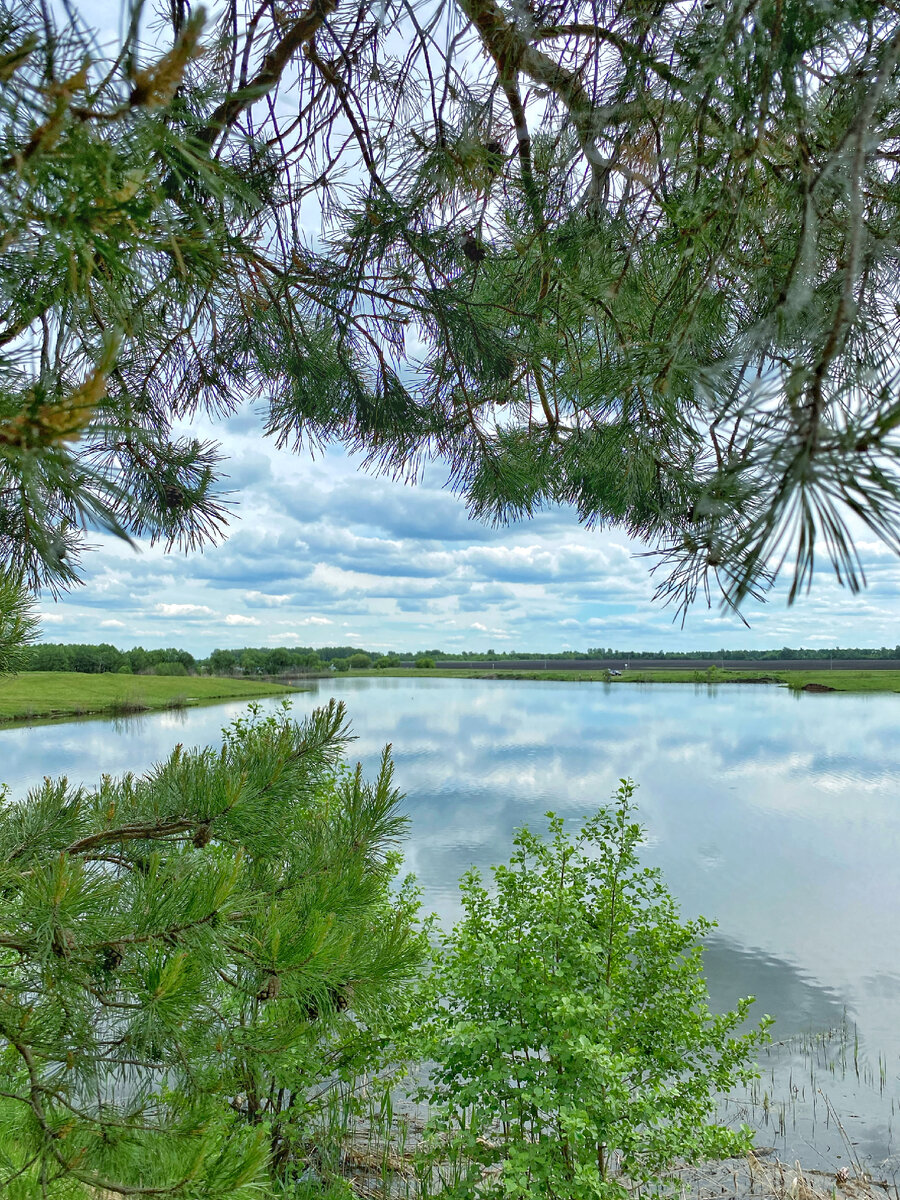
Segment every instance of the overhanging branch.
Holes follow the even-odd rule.
[[[296,52],[304,45],[310,42],[330,14],[336,11],[339,0],[313,0],[309,7],[265,57],[258,73],[246,86],[228,97],[215,109],[209,123],[200,133],[200,140],[211,146],[221,134],[231,128],[243,112],[249,108],[261,97],[277,86],[285,69]]]

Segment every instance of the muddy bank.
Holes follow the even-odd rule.
[[[627,1193],[636,1200],[652,1200],[667,1196],[674,1200],[900,1200],[897,1178],[866,1174],[861,1166],[837,1166],[832,1170],[803,1168],[800,1163],[787,1164],[778,1158],[773,1147],[759,1146],[745,1158],[731,1158],[675,1167],[671,1172],[669,1189],[637,1184],[620,1177]],[[400,1113],[396,1112],[387,1144],[376,1123],[362,1119],[343,1139],[331,1162],[356,1196],[382,1200],[440,1200],[440,1191],[420,1190],[423,1174],[419,1153],[427,1129],[423,1109],[399,1098]],[[303,1178],[325,1183],[314,1154]],[[501,1165],[497,1163],[482,1170],[482,1181],[487,1185],[501,1173]],[[433,1186],[443,1173],[441,1169],[424,1172]]]
[[[842,1168],[833,1172],[803,1169],[799,1163],[785,1164],[762,1148],[744,1159],[730,1159],[683,1168],[675,1173],[682,1195],[694,1197],[698,1200],[786,1200],[887,1200],[900,1200],[895,1181],[887,1178],[878,1179],[852,1169]]]

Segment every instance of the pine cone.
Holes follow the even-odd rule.
[[[492,175],[497,175],[501,172],[506,157],[502,143],[496,140],[491,140],[484,143],[482,148],[485,153],[488,168]]]
[[[202,848],[206,846],[211,839],[211,827],[210,822],[206,822],[198,826],[198,827],[192,840],[193,844],[196,848]]]
[[[345,1011],[349,1005],[349,988],[332,988],[329,993],[329,997],[334,1005],[337,1012]]]
[[[121,949],[118,945],[114,944],[103,948],[100,955],[101,965],[102,970],[107,973],[111,973],[117,969],[123,960],[123,953]]]
[[[261,1001],[266,1001],[275,999],[279,996],[281,989],[281,981],[280,976],[275,973],[270,973],[267,978],[266,982],[257,994],[257,999]]]
[[[487,250],[482,242],[470,231],[465,231],[460,240],[461,247],[466,257],[471,261],[477,264],[483,261],[487,256]]]
[[[162,496],[165,506],[170,509],[178,508],[182,506],[185,500],[185,492],[183,488],[176,484],[168,483],[162,484]]]
[[[52,943],[52,947],[53,953],[60,957],[68,957],[71,952],[75,947],[76,943],[76,937],[71,929],[60,928],[54,931]]]

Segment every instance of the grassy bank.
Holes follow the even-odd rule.
[[[747,671],[675,669],[669,670],[630,670],[610,679],[606,671],[506,671],[499,667],[495,670],[438,669],[395,669],[352,671],[346,674],[357,677],[381,677],[534,680],[569,682],[609,682],[614,685],[627,683],[725,684],[729,683],[786,685],[793,690],[802,690],[809,684],[841,692],[900,692],[900,671],[884,670],[858,671],[829,670],[767,671]]]
[[[803,689],[807,684],[822,685],[839,692],[900,692],[900,671],[889,670],[855,671],[801,671],[780,673],[780,679],[793,689]]]
[[[274,683],[215,677],[191,677],[137,676],[106,673],[97,675],[71,672],[28,672],[17,676],[0,680],[0,722],[93,715],[113,715],[183,707],[195,704],[230,699],[246,699],[288,693],[297,689]]]

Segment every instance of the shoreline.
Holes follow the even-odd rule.
[[[664,1175],[669,1182],[658,1189],[652,1185],[646,1187],[614,1174],[632,1197],[665,1197],[698,1200],[889,1200],[900,1200],[896,1179],[873,1175],[849,1155],[847,1162],[825,1168],[807,1168],[799,1160],[789,1164],[781,1160],[773,1146],[757,1146],[745,1156],[705,1160],[695,1163],[675,1163]],[[415,1174],[414,1162],[425,1131],[425,1120],[415,1111],[405,1111],[401,1101],[400,1112],[395,1111],[388,1136],[371,1118],[361,1117],[339,1137],[337,1174],[359,1195],[412,1199],[409,1186]],[[497,1164],[483,1169],[482,1180],[497,1174]]]
[[[236,700],[250,700],[273,696],[290,695],[302,690],[297,685],[231,679],[213,676],[139,676],[109,673],[89,674],[70,672],[25,672],[0,681],[0,728],[83,719],[102,719],[181,709]]]
[[[330,679],[353,678],[459,679],[581,683],[601,683],[611,687],[623,684],[657,683],[701,686],[711,688],[732,684],[781,686],[795,692],[900,693],[900,670],[854,670],[808,669],[785,671],[709,669],[629,670],[612,677],[607,670],[505,670],[499,665],[493,669],[397,668],[354,670],[325,677]]]

